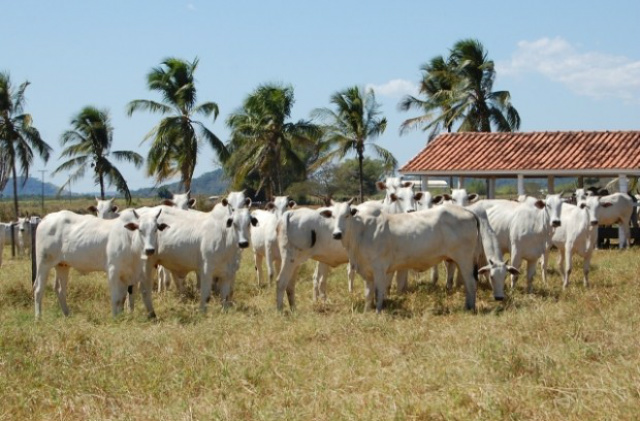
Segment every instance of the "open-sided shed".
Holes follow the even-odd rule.
[[[488,197],[495,197],[495,181],[499,178],[517,178],[518,194],[524,194],[524,179],[529,178],[547,178],[549,192],[554,192],[554,178],[559,177],[577,177],[580,185],[583,177],[617,177],[619,181],[619,191],[628,191],[628,178],[640,176],[640,131],[559,131],[553,132],[481,133],[473,132],[449,133],[440,134],[399,170],[401,174],[420,177],[425,184],[429,177],[458,177],[460,188],[467,177],[486,178],[488,185]]]

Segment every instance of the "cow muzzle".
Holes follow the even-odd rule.
[[[561,226],[561,221],[557,220],[553,220],[555,221],[552,221],[552,226],[557,228]]]
[[[244,249],[248,247],[249,246],[249,242],[247,241],[241,241],[243,242],[239,242],[238,245],[241,249]]]
[[[145,252],[144,250],[146,256],[151,256],[155,254],[155,249],[153,248],[147,248],[146,250],[145,248]]]
[[[342,233],[340,232],[334,232],[332,235],[335,240],[340,240],[342,237]]]

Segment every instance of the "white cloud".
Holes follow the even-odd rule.
[[[558,37],[553,39],[545,38],[534,41],[519,41],[517,50],[513,53],[510,61],[496,64],[498,76],[517,75],[529,72],[539,73],[553,81],[561,83],[577,94],[599,99],[604,98],[617,98],[633,102],[640,101],[640,61],[634,61],[624,56],[619,56],[598,52],[583,52],[562,38]]]
[[[366,89],[372,88],[377,96],[384,96],[394,98],[400,98],[406,95],[416,95],[418,92],[418,88],[416,84],[410,81],[399,79],[394,79],[380,85],[370,84],[366,85]]]

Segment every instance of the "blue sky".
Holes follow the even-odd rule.
[[[312,108],[329,106],[330,94],[354,85],[372,86],[388,120],[387,131],[376,142],[394,153],[401,166],[421,150],[427,137],[419,131],[399,136],[399,124],[416,113],[396,110],[401,96],[415,92],[422,64],[437,55],[445,55],[455,42],[466,37],[481,40],[498,69],[494,90],[510,90],[513,104],[522,116],[522,131],[587,130],[639,130],[640,121],[640,0],[589,1],[470,1],[454,0],[447,2],[326,0],[321,2],[293,1],[114,0],[108,1],[4,0],[2,4],[0,71],[8,71],[15,86],[29,79],[26,111],[31,114],[44,139],[55,149],[49,164],[36,161],[31,175],[40,178],[39,170],[46,169],[46,180],[60,185],[66,181],[65,174],[52,177],[49,173],[59,165],[60,135],[70,127],[70,118],[87,104],[109,109],[115,129],[113,149],[137,150],[145,157],[149,147],[142,139],[161,117],[141,112],[130,118],[125,115],[125,104],[134,99],[161,99],[146,88],[145,75],[167,57],[201,60],[197,72],[198,102],[213,101],[220,106],[220,117],[207,126],[225,142],[229,134],[224,122],[250,92],[262,83],[277,82],[293,85],[296,99],[292,119],[309,119]],[[121,164],[131,189],[153,185],[143,171]],[[203,146],[195,176],[216,169],[213,152]],[[90,177],[71,186],[74,192],[97,191]]]

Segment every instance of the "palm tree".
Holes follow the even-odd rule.
[[[490,132],[493,126],[495,130],[503,132],[517,131],[520,126],[520,118],[516,109],[512,106],[510,93],[506,91],[493,91],[493,85],[496,75],[494,62],[487,59],[487,52],[478,40],[466,39],[457,42],[451,50],[448,59],[438,56],[421,67],[423,74],[419,92],[427,97],[423,100],[408,96],[403,99],[399,105],[402,110],[417,108],[424,110],[426,115],[404,121],[401,127],[401,134],[408,129],[425,124],[424,130],[432,129],[432,135],[445,128],[450,132],[455,121],[461,121],[458,131]],[[441,111],[437,117],[432,114],[435,110]]]
[[[284,178],[288,174],[298,174],[304,180],[306,172],[305,154],[302,149],[315,147],[314,140],[320,137],[321,129],[316,125],[308,121],[288,122],[294,102],[294,87],[277,84],[259,85],[244,101],[242,107],[228,117],[226,124],[232,131],[229,146],[232,156],[225,166],[226,173],[231,175],[236,186],[245,181],[247,177],[257,176],[261,179],[256,191],[264,190],[267,198],[282,194],[290,180]]]
[[[113,128],[110,121],[109,111],[101,110],[91,106],[85,106],[71,121],[72,130],[65,131],[61,138],[61,144],[65,147],[61,153],[61,157],[71,158],[59,166],[53,173],[75,169],[69,178],[68,183],[83,177],[88,166],[93,169],[95,182],[100,186],[101,199],[105,200],[105,179],[110,185],[114,183],[118,191],[124,194],[127,202],[131,203],[131,195],[125,178],[109,159],[109,155],[119,161],[131,162],[139,169],[143,163],[143,157],[134,151],[110,151],[113,140]]]
[[[387,124],[386,118],[380,116],[380,104],[376,103],[374,89],[365,90],[356,86],[332,94],[329,102],[335,106],[335,111],[327,108],[315,109],[313,115],[320,118],[327,123],[324,129],[327,141],[337,148],[325,157],[343,159],[347,154],[355,153],[358,161],[359,187],[359,197],[361,204],[364,199],[363,168],[363,163],[366,145],[370,146],[375,154],[379,156],[388,167],[397,167],[397,161],[389,151],[371,142],[385,131]]]
[[[41,137],[40,133],[33,125],[33,120],[30,114],[24,113],[25,91],[30,84],[27,80],[14,91],[11,82],[9,74],[2,72],[0,76],[0,153],[3,159],[11,168],[13,184],[14,209],[16,221],[19,215],[17,180],[17,168],[19,164],[25,184],[29,176],[29,170],[34,158],[34,150],[46,163],[49,159],[51,148]]]
[[[127,107],[127,112],[130,117],[135,111],[144,110],[165,115],[171,114],[160,121],[144,138],[143,142],[152,138],[153,142],[147,157],[147,170],[149,175],[156,177],[157,182],[161,182],[179,173],[185,190],[190,190],[191,182],[197,161],[199,145],[204,138],[216,152],[220,161],[224,162],[228,157],[228,152],[222,141],[201,122],[194,120],[194,116],[200,115],[206,118],[213,116],[214,122],[219,112],[218,105],[214,102],[196,103],[196,92],[194,74],[199,62],[197,58],[191,63],[175,58],[166,58],[159,67],[153,68],[147,76],[148,89],[161,93],[163,100],[159,102],[148,100],[132,100]]]

